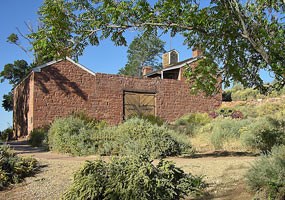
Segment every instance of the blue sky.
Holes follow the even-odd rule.
[[[0,8],[0,71],[2,71],[5,64],[11,63],[15,60],[20,59],[31,61],[27,55],[18,47],[6,42],[8,36],[12,33],[16,33],[18,28],[24,33],[28,33],[25,23],[26,22],[36,27],[37,21],[37,11],[43,1],[41,0],[9,0],[0,2]],[[125,65],[127,60],[127,47],[120,47],[114,46],[112,42],[105,40],[97,47],[95,46],[86,48],[85,52],[79,59],[79,63],[85,66],[95,72],[109,73],[113,74],[117,73],[119,69]],[[0,131],[12,125],[12,112],[6,112],[2,107],[2,96],[11,90],[11,86],[6,82],[0,84]],[[183,45],[183,41],[181,37],[172,38],[171,46],[179,51],[180,55],[180,61],[191,57],[192,53],[190,49]],[[166,50],[170,50],[170,37],[167,35],[161,38],[166,41]],[[137,34],[130,32],[127,36],[129,43]]]
[[[23,34],[28,33],[25,22],[31,24],[36,28],[37,22],[37,11],[44,0],[3,0],[0,4],[0,71],[2,71],[5,64],[10,63],[18,59],[23,59],[31,62],[28,56],[18,47],[6,42],[7,38],[11,33],[15,33],[17,32],[16,28],[19,28]],[[95,72],[115,74],[126,64],[127,58],[127,47],[118,47],[108,40],[103,40],[99,46],[87,47],[83,55],[79,59],[79,63]],[[165,35],[160,38],[166,42],[165,50],[176,49],[179,53],[179,57],[181,61],[192,56],[192,51],[183,45],[183,38],[178,35],[174,38],[171,39],[171,48],[170,45],[170,39],[169,35]],[[0,131],[12,125],[12,112],[6,112],[2,107],[2,96],[11,90],[11,86],[6,82],[0,84]],[[137,34],[130,32],[127,35],[128,44],[132,41]],[[264,80],[270,81],[267,74],[263,73]]]

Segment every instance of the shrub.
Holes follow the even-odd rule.
[[[72,117],[77,118],[83,121],[84,121],[84,123],[89,125],[90,126],[94,126],[92,127],[97,128],[99,129],[104,127],[108,124],[104,121],[101,121],[91,117],[86,114],[87,113],[81,112],[73,112],[71,115]]]
[[[49,149],[63,153],[68,153],[74,155],[86,155],[91,154],[96,152],[97,145],[96,141],[92,140],[93,136],[99,129],[94,128],[94,124],[87,123],[84,120],[70,116],[70,117],[58,119],[54,121],[49,130],[48,135]]]
[[[257,193],[261,191],[262,194],[266,196],[264,199],[272,199],[281,200],[285,199],[285,146],[283,145],[281,146],[276,146],[272,148],[272,153],[267,155],[263,155],[260,159],[257,160],[249,170],[246,175],[247,182],[250,188]]]
[[[241,139],[245,145],[245,146],[249,147],[253,149],[257,149],[264,153],[266,153],[271,150],[271,148],[275,145],[285,144],[285,139],[284,124],[285,122],[279,121],[279,120],[268,117],[264,117],[262,118],[258,118],[252,123],[248,125],[241,130]]]
[[[207,124],[199,129],[197,132],[198,135],[207,135],[210,139],[211,144],[213,145],[215,149],[222,149],[225,143],[231,141],[229,140],[235,139],[233,140],[239,139],[240,133],[240,129],[250,123],[250,119],[245,119],[241,120],[228,118],[217,118],[212,121],[212,122]]]
[[[37,168],[37,162],[35,159],[31,158],[23,158],[16,156],[16,154],[11,151],[7,146],[0,146],[0,191],[11,184],[17,183],[21,182],[24,178],[33,174],[34,174]]]
[[[240,101],[253,100],[258,98],[263,97],[258,90],[251,88],[247,88],[245,89],[239,90],[232,92],[232,100],[235,101]]]
[[[200,194],[205,185],[203,182],[201,177],[196,177],[190,174],[186,174],[182,169],[176,167],[172,162],[161,160],[156,167],[147,157],[122,157],[120,158],[112,158],[111,162],[107,163],[101,160],[90,162],[86,162],[82,169],[75,173],[74,177],[74,181],[68,191],[64,194],[63,199],[98,199],[102,200],[111,199],[117,199],[126,200],[130,199],[135,200],[170,199],[179,199],[189,194]]]
[[[13,135],[13,129],[12,128],[8,128],[4,130],[1,132],[1,138],[0,139],[3,141],[7,141],[12,139]]]
[[[121,155],[130,155],[143,154],[150,155],[154,158],[159,157],[163,157],[173,155],[179,155],[182,153],[188,153],[192,152],[190,142],[187,142],[187,138],[180,134],[179,134],[163,125],[163,126],[154,125],[151,123],[149,121],[137,118],[132,118],[116,127],[112,127],[102,130],[103,134],[111,133],[113,136],[113,141],[110,143],[104,143],[103,147],[105,151],[105,154],[113,154],[117,153]]]
[[[210,122],[211,122],[211,117],[206,113],[192,113],[182,117],[175,121],[175,124],[174,129],[179,131],[185,134],[189,135],[193,135],[196,131],[198,129],[202,126]]]
[[[127,120],[131,119],[132,118],[137,118],[145,120],[149,122],[154,125],[162,126],[165,122],[163,119],[158,116],[153,115],[149,114],[150,115],[142,114],[137,114],[129,116]]]
[[[32,131],[31,132],[29,136],[29,140],[28,142],[31,146],[36,147],[44,147],[48,148],[48,129],[50,128],[46,127],[41,127],[43,128],[37,128]]]

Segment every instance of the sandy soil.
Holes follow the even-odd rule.
[[[21,156],[30,156],[36,158],[39,162],[41,166],[40,171],[33,177],[26,178],[24,182],[22,183],[0,192],[0,200],[25,200],[48,199],[52,200],[59,199],[64,192],[72,182],[72,174],[81,167],[85,160],[93,160],[98,159],[98,156],[78,157],[73,157],[66,155],[49,152],[45,152],[39,148],[34,148],[30,147],[24,143],[12,143],[11,146]],[[256,157],[242,154],[243,153],[228,153],[213,152],[197,155],[196,158],[181,158],[175,157],[166,159],[175,162],[177,166],[182,167],[186,172],[190,172],[197,175],[205,175],[205,180],[209,186],[207,190],[207,195],[202,199],[231,200],[243,200],[252,199],[253,195],[247,191],[245,184],[244,175],[252,162],[256,159]],[[102,158],[108,160],[108,157]]]

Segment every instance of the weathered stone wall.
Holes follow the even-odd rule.
[[[33,103],[34,81],[34,75],[35,74],[31,73],[16,87],[15,87],[13,92],[14,97],[13,110],[13,137],[16,138],[28,135],[28,134],[33,128],[32,124],[33,118]]]
[[[123,119],[123,97],[124,91],[150,92],[156,94],[156,115],[170,122],[190,112],[208,112],[220,106],[221,102],[221,93],[209,98],[201,93],[197,95],[190,95],[189,85],[183,81],[167,79],[148,79],[150,78],[143,79],[133,78],[116,75],[100,74],[96,74],[96,80],[95,99],[97,107],[96,108],[96,117],[99,119],[103,119],[114,124],[121,122]]]
[[[95,77],[91,74],[72,63],[68,61],[62,61],[41,69],[41,72],[35,72],[35,85],[34,94],[35,98],[34,103],[34,128],[40,127],[51,123],[55,118],[67,116],[74,112],[84,112],[90,115],[90,116],[94,116],[95,111],[96,107],[94,100],[94,87]]]
[[[146,78],[142,79],[116,75],[102,74],[98,73],[94,75],[82,69],[71,62],[67,61],[62,61],[41,69],[41,72],[33,72],[33,75],[18,86],[15,92],[15,108],[14,127],[17,132],[21,132],[20,136],[28,134],[34,128],[50,124],[56,118],[70,115],[73,112],[83,112],[90,116],[100,120],[105,120],[111,124],[117,124],[123,121],[124,97],[124,91],[141,92],[154,93],[156,97],[156,106],[155,111],[157,115],[168,121],[172,121],[188,113],[200,111],[207,112],[216,108],[221,104],[221,94],[211,97],[207,97],[201,94],[197,95],[191,95],[189,91],[189,85],[183,81],[166,79],[156,79]]]

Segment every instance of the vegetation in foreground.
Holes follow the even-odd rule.
[[[112,155],[123,155],[144,154],[149,155],[153,158],[180,155],[186,153],[192,153],[191,145],[188,139],[182,135],[170,129],[164,125],[160,126],[145,119],[132,118],[117,126],[111,127],[102,124],[102,122],[92,123],[77,117],[71,116],[69,117],[55,120],[51,126],[48,133],[48,143],[51,150],[63,153],[68,153],[72,155],[87,155],[91,154]]]
[[[159,199],[167,199],[171,200],[180,199],[188,195],[201,195],[205,185],[201,177],[197,177],[190,174],[186,174],[182,169],[176,167],[172,162],[161,160],[156,166],[150,161],[148,157],[142,156],[138,156],[134,157],[130,156],[124,156],[122,157],[114,157],[111,161],[107,163],[101,160],[90,162],[86,162],[82,169],[75,173],[73,183],[67,192],[63,195],[63,199],[102,199],[100,200],[115,199],[127,200],[130,199],[148,200]]]
[[[276,146],[272,148],[272,152],[270,154],[261,156],[254,164],[248,172],[246,176],[247,182],[250,188],[257,193],[256,196],[260,199],[270,199],[281,200],[285,199],[285,145],[280,146]]]
[[[25,177],[30,176],[34,174],[38,167],[38,163],[35,159],[31,158],[23,158],[19,157],[6,146],[0,146],[0,190],[2,190],[8,186],[12,184],[18,183],[22,181]]]

